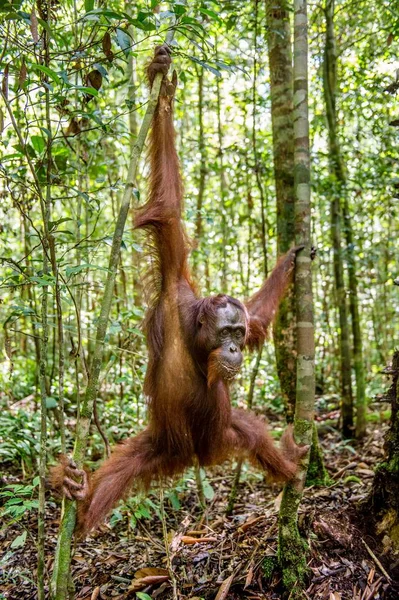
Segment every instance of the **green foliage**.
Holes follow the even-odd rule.
[[[136,596],[141,600],[152,600],[152,597],[146,593],[142,592],[136,592]]]
[[[34,468],[34,464],[39,450],[39,444],[37,436],[37,432],[39,424],[39,417],[38,413],[30,413],[23,411],[19,411],[15,414],[7,413],[4,412],[0,413],[0,460],[6,462],[23,462],[25,467],[30,471]]]
[[[36,492],[39,481],[37,476],[33,481],[31,485],[22,485],[20,484],[8,485],[0,491],[0,498],[2,506],[0,515],[8,524],[13,523],[21,519],[31,510],[37,510],[38,502],[33,496]],[[23,546],[26,539],[26,532],[24,532],[12,542],[11,547],[16,548]]]

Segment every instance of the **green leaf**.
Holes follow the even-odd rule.
[[[48,138],[49,137],[51,136],[51,132],[48,129],[44,127],[40,127],[40,130],[46,134]]]
[[[204,495],[207,500],[212,500],[214,497],[215,493],[213,488],[206,477],[206,474],[204,470],[200,468],[200,474],[203,486]]]
[[[137,519],[133,516],[135,515],[131,515],[129,522],[130,524],[131,529],[135,529],[137,525]]]
[[[7,499],[6,505],[7,507],[15,505],[20,505],[23,503],[23,499],[19,497],[13,497],[8,500]]]
[[[109,246],[111,247],[113,242],[113,238],[111,236],[107,236],[103,241]],[[125,242],[122,238],[121,244],[121,248],[124,250],[127,250],[127,247]]]
[[[117,27],[116,32],[117,38],[117,42],[119,46],[123,51],[126,57],[129,55],[131,44],[132,46],[132,41],[129,35],[123,30]]]
[[[81,86],[72,86],[73,88],[90,95],[93,96],[98,97],[98,92],[95,88],[91,87]]]
[[[27,532],[25,529],[25,531],[14,539],[10,547],[16,549],[14,548],[18,548],[23,547],[26,541],[27,536]]]
[[[85,0],[85,11],[88,12],[92,11],[94,8],[94,0]]]
[[[142,22],[137,19],[131,19],[130,21],[135,27],[144,31],[152,31],[156,30],[156,27],[154,23],[146,21]]]
[[[54,286],[55,284],[55,279],[53,275],[47,274],[49,275],[43,276],[34,276],[30,277],[30,281],[32,281],[43,287],[48,286]]]
[[[219,78],[223,77],[222,76],[220,72],[216,69],[203,61],[193,56],[189,56],[190,59],[194,62],[201,65],[204,68],[209,71],[216,75]]]
[[[40,154],[44,151],[44,150],[46,146],[46,143],[42,136],[32,135],[31,138],[31,142],[33,147],[39,155]]]
[[[117,13],[117,12],[105,9],[96,9],[88,12],[84,15],[83,20],[89,20],[93,17],[103,16],[110,19],[123,20],[124,20],[124,18],[123,14]]]
[[[46,400],[46,408],[49,409],[56,408],[58,403],[57,404],[57,400],[53,397],[47,397]]]
[[[105,267],[100,266],[87,263],[85,263],[72,267],[66,267],[65,272],[65,273],[68,278],[72,275],[75,275],[80,273],[85,270],[91,269],[96,270],[107,271],[109,270]]]
[[[177,3],[174,4],[173,9],[174,13],[178,16],[180,16],[186,13],[187,11],[187,7],[182,3],[177,2]]]
[[[203,29],[202,25],[200,24],[196,18],[186,16],[181,19],[181,23],[186,24],[190,24],[198,26],[202,29]]]
[[[144,592],[136,592],[136,596],[141,600],[153,600],[151,596]]]
[[[33,315],[36,313],[35,312],[31,307],[22,305],[11,305],[11,310],[13,315],[21,315],[26,316]]]
[[[200,13],[204,14],[220,22],[221,20],[218,14],[211,10],[203,8],[200,8]]]
[[[64,222],[72,221],[73,219],[69,217],[65,217],[60,219],[59,219],[56,221],[49,221],[48,227],[50,232],[54,232],[61,223],[66,223]]]
[[[32,63],[32,68],[41,72],[45,74],[58,84],[61,82],[59,75],[54,71],[48,67],[43,65],[36,64]]]
[[[181,505],[176,491],[174,489],[173,491],[169,493],[168,498],[171,504],[173,509],[178,510],[181,508]]]

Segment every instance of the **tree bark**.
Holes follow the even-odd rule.
[[[277,224],[277,255],[282,256],[294,243],[294,137],[293,114],[293,78],[291,40],[290,13],[286,0],[266,0],[267,35],[270,76],[271,105],[273,140],[274,171],[276,194]],[[286,297],[280,306],[273,330],[274,335],[277,369],[286,408],[287,422],[293,422],[295,407],[296,368],[295,311],[293,287],[291,286]]]
[[[295,276],[295,294],[297,325],[297,373],[294,427],[296,442],[310,446],[312,442],[315,389],[314,356],[314,324],[311,261],[311,219],[310,186],[309,125],[308,112],[308,38],[307,5],[306,0],[295,0],[294,5],[294,174],[295,196],[295,240],[297,244],[303,244],[304,248],[297,254]],[[303,583],[306,570],[306,544],[300,535],[298,528],[298,510],[302,497],[306,479],[309,456],[309,451],[301,461],[295,480],[285,486],[279,516],[279,546],[278,555],[285,589],[290,591],[290,598],[304,598]]]
[[[203,224],[202,211],[205,188],[206,176],[207,172],[206,165],[206,150],[204,128],[204,120],[203,116],[204,110],[204,95],[203,91],[204,85],[203,67],[197,67],[198,91],[198,117],[199,129],[198,144],[200,156],[199,174],[198,181],[198,189],[195,222],[195,237],[196,247],[193,253],[193,273],[195,277],[198,277],[198,268],[200,252],[199,249],[203,233]]]
[[[341,235],[342,225],[342,213],[341,198],[346,196],[346,180],[342,162],[337,131],[336,104],[337,73],[336,62],[336,52],[334,28],[334,0],[326,0],[325,10],[326,20],[326,40],[324,53],[323,74],[323,82],[328,131],[331,187],[332,192],[331,205],[331,229],[333,252],[334,275],[339,318],[342,412],[342,432],[344,437],[348,438],[353,437],[353,398],[351,376],[352,363],[346,292],[344,276],[344,266]],[[353,244],[347,199],[343,202],[346,207],[346,239],[350,253],[349,266],[350,288],[350,303],[352,314],[352,323],[355,342],[356,362],[357,387],[360,419],[360,432],[364,430],[364,377],[358,307],[357,296],[357,283],[353,252]]]
[[[391,541],[394,551],[399,551],[399,351],[395,351],[392,364],[388,371],[392,378],[392,385],[383,399],[390,402],[392,410],[390,428],[386,435],[384,448],[385,452],[384,461],[377,467],[372,489],[364,508],[366,514],[372,513],[376,520],[379,533],[384,533],[388,535]]]

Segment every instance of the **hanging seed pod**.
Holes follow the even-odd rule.
[[[23,88],[25,82],[27,78],[27,69],[25,61],[25,59],[23,59],[18,78],[18,84],[19,88]]]
[[[34,5],[30,16],[30,28],[32,35],[33,40],[35,44],[37,44],[39,40],[38,27],[38,21],[35,9]]]
[[[7,64],[4,70],[4,74],[2,84],[2,92],[6,99],[8,99],[8,91],[9,87],[8,86],[9,68],[9,64]]]

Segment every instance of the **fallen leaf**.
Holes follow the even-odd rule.
[[[253,577],[254,569],[253,564],[251,564],[246,577],[244,588],[245,589],[249,586],[251,585]]]
[[[216,596],[215,600],[225,600],[229,591],[234,578],[234,572],[233,574],[223,581],[220,587]]]
[[[213,537],[209,537],[197,538],[189,536],[182,536],[181,541],[185,544],[192,544],[203,543],[216,542],[217,538]]]
[[[92,595],[90,600],[97,600],[99,598],[100,592],[100,586],[97,586],[93,591]]]
[[[257,523],[265,518],[264,515],[260,515],[262,516],[254,517],[253,517],[247,520],[246,522],[239,526],[238,530],[241,530],[243,533],[253,525]]]
[[[145,567],[135,572],[135,578],[138,579],[145,577],[152,576],[165,576],[169,577],[169,572],[167,569],[154,567]]]
[[[169,575],[165,576],[160,576],[162,575],[157,576],[153,575],[155,576],[150,576],[142,577],[138,579],[134,579],[131,583],[129,587],[129,591],[138,591],[147,587],[148,586],[156,585],[165,582],[169,580]]]

